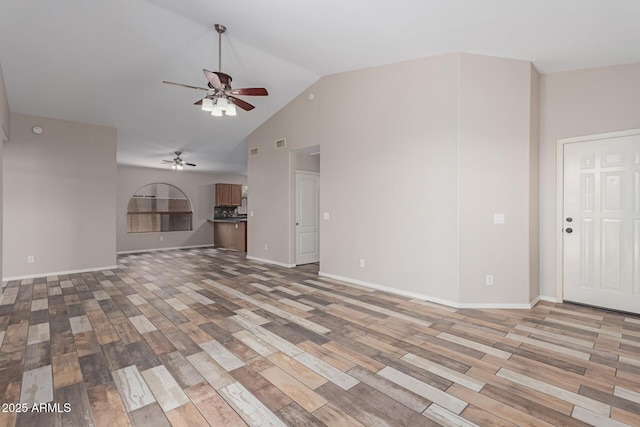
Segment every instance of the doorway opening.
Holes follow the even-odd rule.
[[[291,215],[292,223],[290,245],[291,249],[290,257],[295,265],[319,263],[320,257],[320,146],[315,146],[297,150],[290,151],[291,189]]]

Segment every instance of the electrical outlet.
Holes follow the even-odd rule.
[[[323,215],[323,219],[326,220],[330,220],[330,213],[328,212],[324,212]]]
[[[265,243],[264,246],[264,250],[267,251],[268,251],[268,244]]]
[[[488,286],[492,286],[494,282],[494,276],[492,275],[486,275],[486,285]]]
[[[164,236],[160,235],[159,240],[162,241],[163,241],[163,237]]]
[[[360,268],[364,268],[365,266],[365,261],[364,259],[360,259],[359,263],[360,267]]]
[[[35,263],[35,257],[32,255],[31,255],[27,257],[27,261],[30,265],[31,264]]]

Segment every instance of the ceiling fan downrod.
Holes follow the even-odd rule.
[[[219,67],[218,72],[221,72],[221,38],[222,34],[226,32],[226,28],[224,25],[220,24],[215,24],[214,26],[219,35]]]

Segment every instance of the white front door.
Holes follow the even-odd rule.
[[[563,288],[565,300],[630,312],[640,313],[640,135],[636,134],[564,144],[563,269]]]
[[[296,265],[312,263],[319,261],[319,187],[320,177],[317,173],[297,171],[295,173],[296,197]]]

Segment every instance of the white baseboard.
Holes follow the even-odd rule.
[[[215,246],[212,244],[206,244],[204,245],[197,245],[187,246],[171,247],[157,248],[143,249],[127,251],[122,251],[116,252],[117,255],[126,254],[139,253],[146,252],[163,251],[170,250],[183,249],[202,248],[209,247],[213,248]]]
[[[263,263],[272,264],[280,266],[287,268],[292,268],[296,266],[295,264],[287,264],[271,260],[259,258],[247,255],[245,259]]]
[[[535,298],[530,302],[530,305],[532,308],[536,306],[535,305],[540,301],[540,296],[539,296]]]
[[[2,280],[4,282],[27,279],[45,277],[61,275],[65,275],[82,273],[99,271],[106,270],[116,270],[119,268],[116,264],[112,266],[107,266],[85,269],[62,271],[56,272],[40,273],[29,275],[18,276],[8,277],[3,277]]]
[[[349,284],[358,285],[363,287],[387,292],[403,296],[422,300],[456,308],[509,309],[530,309],[538,302],[535,300],[531,303],[518,304],[508,303],[461,303],[413,292],[376,284],[364,281],[344,277],[324,272],[318,272],[319,276],[325,277],[345,282]]]
[[[533,308],[533,305],[530,303],[457,303],[457,308],[466,308],[489,309],[518,309],[527,310]]]
[[[558,302],[557,298],[553,297],[545,296],[540,294],[539,299],[540,300],[553,303],[558,303]]]

